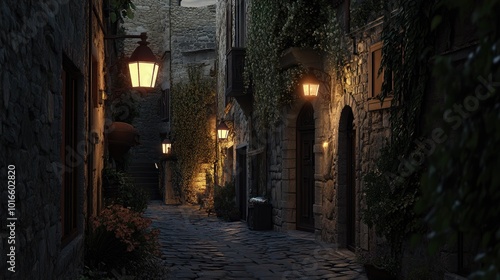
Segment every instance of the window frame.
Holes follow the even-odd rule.
[[[384,81],[385,70],[382,71],[379,77],[379,69],[374,70],[374,56],[375,52],[380,51],[380,62],[377,64],[381,65],[383,41],[378,42],[373,44],[369,47],[368,58],[368,101],[367,99],[368,107],[368,111],[372,111],[390,108],[392,104],[393,94],[387,95],[381,103],[381,101],[378,96],[381,94],[382,90],[383,81]],[[375,80],[381,80],[380,88],[379,92],[375,93],[374,84]]]

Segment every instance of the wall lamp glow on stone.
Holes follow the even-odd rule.
[[[150,89],[155,87],[157,77],[159,68],[159,61],[148,46],[147,37],[147,33],[142,33],[139,35],[126,35],[120,36],[106,37],[106,39],[140,38],[142,40],[138,42],[139,45],[134,51],[130,57],[128,64],[132,87],[133,88],[146,89]]]
[[[306,74],[303,78],[301,83],[303,88],[303,93],[305,97],[315,97],[318,95],[320,82],[319,81],[314,75],[310,74]]]
[[[228,138],[229,130],[228,126],[226,125],[224,121],[221,121],[217,127],[217,134],[219,139],[226,139]]]
[[[167,138],[165,138],[162,143],[162,151],[164,155],[168,155],[171,154],[172,150],[172,145],[171,141]]]

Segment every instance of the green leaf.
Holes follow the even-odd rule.
[[[113,11],[111,12],[110,13],[110,18],[112,23],[115,23],[117,21],[117,17],[115,12]]]
[[[133,19],[134,17],[134,13],[131,8],[128,8],[127,11],[127,16],[129,19]]]

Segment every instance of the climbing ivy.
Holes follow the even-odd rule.
[[[430,70],[429,63],[434,45],[434,35],[431,29],[432,14],[435,9],[434,1],[421,0],[403,2],[396,11],[392,9],[386,9],[384,17],[384,25],[382,35],[383,44],[382,59],[382,66],[385,70],[382,99],[392,93],[393,99],[390,121],[391,127],[391,137],[383,148],[376,164],[376,169],[370,172],[364,177],[366,198],[366,207],[363,212],[363,219],[369,225],[375,225],[377,232],[386,237],[390,243],[393,255],[397,261],[401,259],[402,242],[406,239],[421,226],[420,220],[414,210],[414,205],[420,195],[419,184],[421,173],[421,165],[413,166],[413,152],[418,146],[421,129],[419,125],[421,120],[422,102],[430,77]]]
[[[109,15],[112,23],[118,22],[123,22],[123,19],[126,18],[133,19],[134,17],[134,11],[136,7],[135,6],[131,0],[109,0]]]
[[[444,108],[435,112],[434,118],[443,120],[441,128],[446,142],[436,145],[436,149],[430,160],[429,167],[422,179],[422,198],[417,209],[422,213],[430,213],[424,218],[430,227],[431,251],[435,252],[442,244],[456,245],[459,233],[466,237],[465,242],[477,241],[479,249],[474,259],[478,264],[468,277],[472,279],[500,279],[500,187],[500,162],[498,158],[500,151],[500,98],[498,92],[500,82],[500,1],[496,0],[484,1],[444,0],[439,2],[439,10],[433,19],[434,27],[438,28],[458,22],[473,26],[477,44],[460,64],[453,62],[449,56],[437,56],[435,66],[436,90],[444,94],[445,100]]]
[[[320,31],[323,22],[327,22],[332,10],[324,7],[330,7],[327,0],[312,1],[301,0],[297,1],[287,0],[257,0],[252,2],[250,13],[248,39],[246,54],[245,78],[247,87],[252,87],[254,92],[254,115],[257,120],[257,130],[261,131],[265,128],[274,126],[280,119],[280,110],[285,106],[291,104],[296,97],[294,93],[299,81],[306,70],[299,66],[287,69],[283,71],[280,68],[280,58],[285,50],[290,47],[300,47],[317,48],[322,44],[320,35],[326,35]]]
[[[431,241],[430,249],[434,253],[445,244],[455,246],[459,233],[473,238],[466,241],[470,243],[478,238],[480,250],[474,259],[480,264],[470,277],[480,279],[498,279],[500,275],[500,233],[498,221],[500,207],[495,206],[500,198],[498,168],[498,160],[500,137],[499,115],[500,99],[496,93],[496,81],[500,80],[499,21],[500,1],[495,0],[478,3],[468,1],[407,1],[391,14],[386,14],[382,38],[384,42],[382,64],[386,72],[394,75],[385,75],[382,98],[394,93],[391,115],[391,138],[381,153],[376,170],[365,175],[366,208],[362,217],[367,223],[376,225],[377,230],[388,238],[396,255],[401,252],[402,241],[426,223],[430,228],[430,235],[423,232],[415,236],[428,236]],[[435,30],[452,30],[456,23],[452,15],[459,15],[461,24],[473,24],[479,45],[463,60],[463,67],[457,67],[457,63],[452,63],[450,55],[434,56]],[[433,91],[444,96],[444,108],[439,108],[430,116],[432,140],[421,137],[425,131],[421,126],[423,99],[431,77],[431,69],[435,82]],[[466,106],[471,110],[462,114],[455,111]]]
[[[178,160],[174,165],[174,186],[180,195],[182,200],[193,203],[197,202],[197,191],[194,187],[192,181],[197,174],[202,171],[200,168],[202,163],[210,163],[214,162],[215,155],[214,146],[213,127],[210,126],[210,118],[213,118],[215,106],[215,88],[213,79],[202,76],[202,69],[198,66],[191,66],[188,70],[188,81],[174,85],[172,92],[172,129],[173,133],[172,137],[174,141],[172,149],[177,156]]]
[[[351,25],[354,29],[358,28],[362,28],[364,26],[369,22],[374,20],[383,15],[384,7],[387,7],[387,0],[383,1],[379,0],[365,0],[363,1],[352,1],[350,6],[351,18]]]

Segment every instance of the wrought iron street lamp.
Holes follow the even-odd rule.
[[[316,97],[318,94],[320,82],[319,81],[313,74],[305,74],[305,75],[302,80],[303,94],[307,97]]]
[[[129,35],[106,37],[106,39],[140,38],[142,40],[138,42],[139,45],[134,51],[130,57],[128,64],[132,87],[133,88],[137,88],[150,89],[155,87],[157,77],[159,68],[159,62],[156,57],[152,51],[147,45],[149,44],[147,41],[147,33],[142,33],[139,35]]]
[[[229,130],[228,126],[223,122],[225,121],[221,121],[217,127],[217,134],[219,139],[227,139],[228,137]]]
[[[165,138],[162,143],[162,151],[164,155],[168,155],[171,154],[172,150],[172,145],[171,141],[167,138]]]

